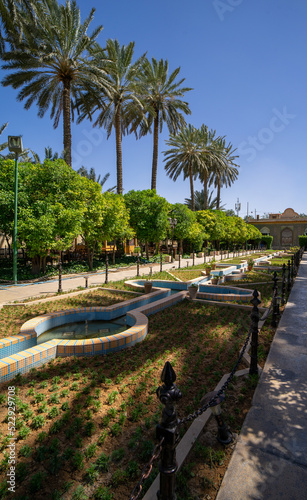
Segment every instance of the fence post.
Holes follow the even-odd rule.
[[[293,287],[294,275],[294,258],[292,254],[291,259],[291,284]]]
[[[181,264],[181,257],[180,252],[179,250],[178,257],[178,267],[180,270]]]
[[[277,287],[278,289],[277,284],[278,279],[277,277],[277,273],[278,272],[274,271],[273,276],[273,296],[276,296],[277,294]]]
[[[59,266],[58,268],[59,272],[58,289],[58,293],[61,293],[62,291],[62,262],[60,258],[59,260]]]
[[[280,300],[280,297],[277,298],[277,295],[274,295],[273,298],[273,311],[272,316],[271,325],[273,328],[277,327],[277,319],[279,316],[279,304],[278,300]]]
[[[258,298],[259,294],[256,288],[253,293],[253,299],[250,301],[253,305],[253,309],[250,316],[252,321],[251,322],[251,328],[252,332],[251,341],[251,352],[250,356],[251,358],[251,362],[249,371],[249,375],[258,375],[258,357],[257,353],[258,343],[258,332],[259,326],[258,328],[259,318],[259,312],[258,305],[262,302]]]
[[[286,267],[285,262],[282,267],[282,280],[281,297],[281,304],[283,305],[285,304],[285,300],[286,282]]]
[[[140,276],[139,272],[139,268],[140,264],[139,253],[137,256],[137,276]]]
[[[106,259],[105,266],[106,264],[105,277],[105,284],[108,284],[108,255],[106,252]]]
[[[175,404],[182,396],[180,391],[174,383],[176,379],[176,374],[170,363],[167,361],[164,366],[161,376],[161,380],[164,384],[158,387],[156,393],[159,399],[165,406],[162,412],[162,418],[161,423],[157,425],[156,430],[157,438],[159,441],[164,438],[162,446],[161,459],[159,463],[160,479],[160,488],[157,495],[159,500],[176,500],[175,489],[175,480],[177,468],[176,455],[176,443],[179,437],[178,422]]]
[[[162,272],[162,261],[163,257],[162,256],[162,252],[160,252],[160,272]]]
[[[291,277],[290,260],[288,260],[287,267],[288,272],[287,275],[287,292],[289,293],[291,289]]]

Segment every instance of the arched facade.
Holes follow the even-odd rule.
[[[264,235],[269,235],[273,237],[272,248],[276,249],[283,248],[289,248],[293,246],[299,246],[299,235],[307,235],[307,216],[301,216],[291,208],[287,208],[283,213],[275,213],[269,214],[269,218],[264,219],[260,219],[259,216],[255,219],[249,219],[249,223],[255,226]]]
[[[293,233],[292,229],[288,228],[286,228],[281,231],[281,245],[284,246],[293,246]]]

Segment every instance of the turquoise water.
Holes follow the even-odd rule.
[[[48,330],[40,335],[37,340],[38,345],[53,339],[68,340],[78,340],[102,337],[122,332],[127,330],[126,321],[126,317],[123,316],[110,321],[95,320],[97,321],[87,321],[68,323],[62,325],[52,329]]]

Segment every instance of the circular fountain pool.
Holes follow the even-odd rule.
[[[37,339],[37,343],[40,344],[54,339],[67,340],[73,340],[86,339],[99,338],[123,332],[127,330],[125,315],[109,321],[97,320],[88,321],[88,320],[76,322],[66,323],[45,331],[44,333],[41,333]]]

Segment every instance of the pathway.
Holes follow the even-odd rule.
[[[58,292],[58,279],[53,279],[45,282],[27,284],[13,285],[9,287],[0,287],[0,306],[5,303],[24,300],[33,297],[39,297],[44,295]],[[79,287],[85,287],[85,281],[84,276],[89,276],[89,286],[98,285],[105,282],[105,273],[99,270],[97,273],[89,274],[85,273],[75,276],[68,277],[64,275],[62,277],[62,290],[65,291],[73,290]],[[134,267],[116,271],[109,271],[109,282],[122,280],[123,279],[129,279],[136,276],[136,265]],[[150,272],[150,267],[153,267],[153,272],[156,272],[160,270],[160,263],[145,265],[140,266],[140,275],[148,275]],[[174,261],[173,263],[163,263],[163,270],[170,270],[175,267],[178,268],[178,262]],[[181,259],[181,268],[185,267],[188,260],[190,267],[192,264],[192,259]],[[195,264],[200,264],[204,262],[204,258],[199,258],[195,257]],[[216,260],[220,260],[220,257],[216,255]]]

